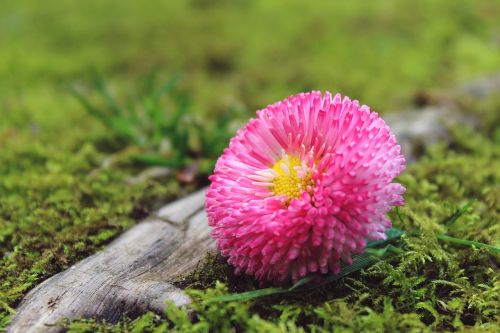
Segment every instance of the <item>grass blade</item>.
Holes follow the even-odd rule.
[[[469,201],[455,212],[455,213],[446,220],[445,219],[444,224],[449,226],[450,225],[454,223],[464,214],[465,214],[475,201],[475,199],[473,199]]]
[[[161,87],[153,92],[152,97],[154,102],[157,103],[160,98],[160,97],[169,92],[175,87],[180,79],[181,78],[177,75],[173,75],[170,79],[165,82]]]
[[[483,248],[493,253],[499,254],[500,252],[500,247],[499,247],[492,245],[474,241],[463,239],[453,237],[446,235],[440,235],[436,237],[440,240],[454,244],[470,246],[473,246],[477,248]]]
[[[95,107],[92,103],[90,103],[89,99],[75,89],[73,88],[69,90],[71,93],[78,101],[89,114],[100,120],[107,126],[111,126],[110,119],[106,114],[99,109]]]
[[[396,213],[399,221],[402,225],[404,224],[404,220],[400,211],[400,207],[398,206],[396,206]]]
[[[341,270],[339,273],[329,277],[324,281],[327,283],[336,281],[348,275],[358,271],[371,265],[377,262],[386,257],[391,253],[401,253],[402,250],[390,244],[385,247],[380,249],[373,249],[367,248],[366,252],[362,254],[353,256],[353,263],[350,265],[346,265],[341,262]]]
[[[103,79],[98,74],[94,74],[94,82],[97,89],[101,95],[108,106],[111,112],[116,116],[124,116],[123,110],[120,108],[112,96],[107,87]]]
[[[229,294],[216,297],[207,300],[207,303],[221,302],[238,301],[244,301],[271,295],[285,293],[290,291],[287,289],[276,287],[272,288],[267,288],[261,289],[240,293]]]
[[[299,280],[291,287],[288,289],[291,291],[300,287],[303,285],[307,284],[309,282],[314,279],[314,275],[309,275]]]

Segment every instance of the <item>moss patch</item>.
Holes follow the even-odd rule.
[[[179,192],[179,188],[175,180],[147,181],[130,186],[126,181],[130,173],[118,170],[102,170],[98,172],[92,172],[98,168],[101,157],[92,144],[86,144],[71,151],[60,151],[52,147],[34,144],[24,146],[16,142],[16,148],[5,144],[0,159],[0,198],[0,253],[0,326],[5,325],[13,308],[23,295],[38,282],[66,268],[77,260],[93,253],[127,227],[149,214],[157,203],[166,201],[176,196]]]
[[[6,326],[22,296],[35,285],[102,247],[120,232],[147,214],[157,205],[193,190],[199,184],[184,185],[171,176],[130,185],[127,180],[141,171],[130,159],[135,150],[87,114],[68,92],[68,85],[80,84],[93,67],[111,83],[111,93],[132,91],[131,95],[140,94],[140,89],[129,83],[156,65],[158,75],[180,73],[185,77],[180,88],[189,91],[193,114],[204,125],[230,110],[249,110],[243,118],[253,117],[253,110],[298,91],[313,89],[339,91],[383,111],[419,103],[427,90],[453,87],[459,82],[499,69],[496,15],[500,5],[487,1],[420,1],[416,3],[388,0],[368,4],[364,1],[332,2],[210,1],[205,0],[104,3],[100,1],[50,3],[42,6],[31,0],[3,3],[0,15],[0,278],[0,331]],[[201,316],[196,327],[184,321],[184,314],[170,310],[169,319],[180,324],[178,330],[205,331],[233,323],[239,329],[299,331],[298,326],[317,331],[335,329],[339,330],[419,330],[422,323],[434,330],[493,325],[498,318],[498,258],[489,254],[444,243],[435,238],[441,232],[498,245],[498,146],[500,142],[498,100],[476,101],[463,100],[463,109],[483,119],[479,134],[467,129],[456,129],[454,143],[435,145],[420,163],[410,168],[401,180],[409,187],[401,227],[424,235],[403,240],[407,251],[315,294],[270,298],[255,302],[208,305],[203,301],[217,294],[257,288],[251,279],[232,276],[231,269],[218,259],[208,259],[216,272],[200,269],[197,274],[178,282],[185,287],[207,289],[194,295],[201,313],[213,315],[214,320]],[[115,326],[78,322],[71,325],[72,331],[163,331],[170,325],[164,320],[149,314],[133,322],[127,319]],[[224,147],[223,134],[214,124],[202,142]],[[471,211],[449,226],[444,221],[471,199],[475,199]],[[110,167],[101,168],[112,155],[115,161]],[[215,287],[216,279],[225,282],[227,288]],[[386,328],[388,322],[403,325]]]

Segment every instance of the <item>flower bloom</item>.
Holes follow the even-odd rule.
[[[351,264],[351,255],[364,252],[367,239],[376,240],[386,238],[385,230],[392,225],[385,215],[394,205],[402,205],[405,187],[391,181],[403,171],[405,160],[393,134],[383,120],[366,106],[337,94],[333,99],[331,93],[314,92],[295,95],[257,112],[257,118],[252,120],[231,139],[229,146],[218,160],[208,189],[206,207],[209,225],[214,227],[212,234],[222,255],[228,257],[228,262],[236,267],[236,273],[246,273],[260,280],[284,281],[290,278],[296,280],[310,273],[338,273],[340,260]]]

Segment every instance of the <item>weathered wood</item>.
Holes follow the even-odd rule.
[[[424,147],[440,141],[450,141],[448,128],[460,124],[475,127],[479,126],[479,120],[472,115],[462,113],[459,104],[465,99],[477,101],[484,99],[496,92],[500,91],[500,73],[496,73],[466,83],[450,91],[442,92],[431,98],[431,102],[428,106],[407,110],[402,110],[390,112],[384,116],[385,121],[391,126],[391,129],[397,138],[407,162],[413,162],[417,160]]]
[[[87,318],[104,319],[108,322],[117,322],[125,312],[133,316],[150,310],[162,314],[167,299],[180,306],[189,303],[189,299],[182,291],[171,284],[176,277],[190,271],[206,253],[214,248],[214,244],[210,236],[204,209],[204,189],[159,210],[162,216],[155,216],[133,227],[113,242],[105,249],[79,262],[67,270],[48,279],[29,292],[17,309],[17,313],[8,329],[8,332],[58,332],[63,329],[57,323],[64,319]]]
[[[200,203],[204,206],[205,195],[205,191],[199,191],[181,200],[172,203],[160,209],[157,215],[161,218],[176,224],[181,224],[186,221],[187,218],[191,216],[195,213],[200,210]]]
[[[444,140],[445,141],[449,140],[448,128],[458,124],[467,124],[471,126],[477,126],[477,121],[473,117],[462,114],[454,105],[447,105],[445,106],[432,106],[423,108],[416,110],[409,110],[401,112],[396,112],[388,114],[384,118],[391,128],[400,145],[407,162],[413,162],[418,159],[424,147]]]

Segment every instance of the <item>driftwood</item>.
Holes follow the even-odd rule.
[[[63,330],[59,324],[62,319],[90,318],[115,322],[122,318],[124,313],[134,316],[149,311],[163,313],[167,299],[180,306],[190,303],[188,297],[171,283],[178,276],[189,272],[208,251],[214,249],[214,244],[210,236],[204,209],[204,198],[205,190],[201,190],[185,198],[164,207],[154,216],[136,225],[110,244],[107,248],[77,263],[67,270],[48,279],[29,292],[17,309],[17,313],[8,329],[8,332],[58,332]]]

